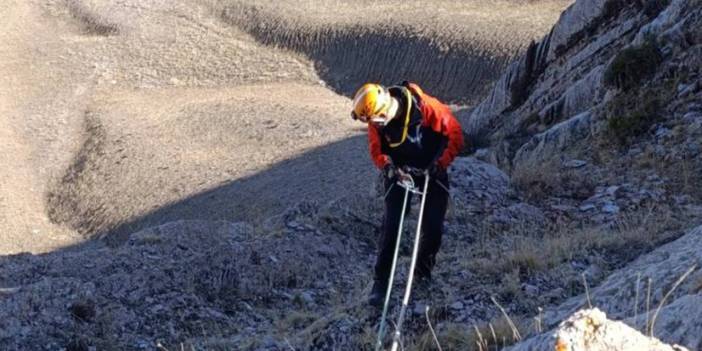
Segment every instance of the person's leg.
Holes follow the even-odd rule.
[[[385,211],[375,269],[374,283],[369,298],[369,303],[374,306],[379,306],[383,303],[387,289],[389,285],[389,279],[399,226],[399,221],[403,210],[402,206],[404,202],[405,190],[401,187],[396,185],[392,182],[386,181]],[[409,203],[406,210],[409,211]]]
[[[386,283],[389,277],[398,233],[400,218],[402,214],[402,207],[405,193],[405,189],[394,183],[386,181],[386,189],[387,195],[385,198],[385,210],[380,240],[379,241],[379,249],[375,267],[375,279]],[[409,201],[408,199],[407,210],[409,213]]]
[[[449,195],[447,191],[448,189],[448,176],[444,175],[438,178],[430,180],[423,218],[422,229],[422,233],[416,273],[419,278],[430,278],[432,270],[436,261],[436,255],[440,249],[443,232],[443,224],[447,208]],[[437,184],[439,181],[441,185]]]

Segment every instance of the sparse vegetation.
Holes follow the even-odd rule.
[[[561,172],[560,162],[552,159],[537,163],[527,162],[516,166],[512,171],[511,178],[514,185],[520,192],[524,194],[529,201],[536,201],[541,200],[552,194],[560,184]]]
[[[642,96],[637,92],[631,93],[619,93],[608,105],[609,115],[607,125],[611,136],[621,145],[626,144],[628,140],[640,136],[649,130],[651,126],[662,119],[662,102],[660,97],[649,94]]]
[[[621,94],[611,102],[611,114],[607,121],[607,127],[614,138],[621,144],[626,144],[628,140],[640,136],[649,130],[653,124],[661,120],[661,102],[658,96],[645,96],[635,107],[628,111],[626,105],[620,103],[631,98],[631,94]],[[639,97],[638,93],[633,95]]]
[[[670,3],[670,0],[639,0],[643,9],[644,14],[649,17],[652,18],[656,16],[661,13],[664,9],[668,7]]]
[[[654,39],[648,39],[642,45],[627,48],[621,51],[614,59],[607,68],[604,74],[604,81],[608,86],[615,87],[625,91],[639,86],[641,81],[652,76],[656,71],[662,60],[662,55]]]
[[[509,346],[518,341],[514,336],[514,332],[509,322],[504,317],[500,316],[485,323],[477,325],[470,326],[452,323],[443,324],[437,331],[437,336],[440,344],[443,350],[448,351],[452,350],[459,351],[497,351]],[[410,346],[408,350],[424,351],[437,350],[431,333],[428,331],[419,337],[415,344]],[[515,325],[521,332],[528,330],[528,323],[523,320],[515,320]]]
[[[676,229],[681,225],[667,208],[659,207],[650,207],[631,214],[620,220],[614,228],[574,228],[561,224],[542,226],[532,226],[526,225],[516,226],[506,233],[502,228],[483,227],[487,239],[479,242],[479,247],[464,261],[465,267],[475,271],[487,279],[500,277],[500,284],[508,283],[503,293],[518,295],[511,286],[518,286],[534,275],[546,273],[562,264],[573,261],[587,261],[595,257],[607,257],[607,261],[611,263],[610,269],[637,256],[661,243],[666,242],[677,235]],[[577,275],[574,279],[574,284],[582,285],[582,281]],[[515,272],[518,279],[515,283]]]
[[[570,197],[584,199],[591,195],[595,186],[595,179],[583,176],[583,172],[576,169],[568,169],[563,166],[560,159],[552,158],[546,160],[536,159],[524,161],[515,166],[511,173],[511,179],[516,189],[525,196],[528,201],[534,202],[538,202],[543,200],[550,196],[566,195]]]

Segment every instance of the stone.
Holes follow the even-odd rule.
[[[412,310],[414,315],[420,316],[425,314],[426,307],[427,305],[423,303],[415,303],[413,308]]]
[[[667,137],[671,134],[671,130],[668,128],[661,126],[659,126],[655,131],[655,136],[660,139],[666,138]]]
[[[595,209],[597,207],[593,204],[584,204],[579,207],[579,210],[582,212],[588,212]]]
[[[524,284],[524,285],[522,288],[526,295],[529,296],[538,296],[539,292],[539,290],[537,286],[529,284]]]
[[[646,320],[643,314],[647,301],[647,294],[643,293],[648,279],[652,282],[650,304],[657,307],[663,296],[670,291],[670,287],[692,266],[702,267],[702,258],[699,254],[702,250],[702,225],[689,231],[677,240],[664,245],[637,259],[625,267],[609,275],[599,286],[591,288],[590,293],[592,304],[616,319],[634,318],[634,305],[639,305],[638,321]],[[665,313],[661,310],[661,316],[665,314],[671,325],[678,325],[674,333],[661,329],[656,333],[663,341],[683,344],[697,350],[702,344],[702,335],[699,321],[702,317],[702,304],[697,301],[702,300],[702,296],[696,294],[694,299],[681,301],[687,311],[683,314],[675,314],[676,308]],[[578,296],[570,299],[553,309],[547,309],[544,314],[544,326],[552,327],[587,304],[585,296]],[[668,299],[671,308],[676,305],[677,300],[688,296],[688,291],[695,291],[695,279],[685,279],[670,295]],[[635,288],[638,276],[641,291],[637,294]]]
[[[516,168],[520,165],[531,166],[535,162],[539,160],[545,160],[560,153],[577,142],[586,138],[590,135],[590,128],[592,119],[592,115],[588,110],[553,126],[544,132],[536,135],[529,141],[521,146],[514,156],[513,162]]]
[[[644,335],[639,331],[620,321],[615,321],[608,319],[606,314],[597,308],[579,310],[559,324],[558,328],[554,331],[540,334],[505,349],[507,351],[547,350],[566,351],[638,351],[642,350],[651,351],[690,351],[686,348],[678,345],[669,345],[656,338]]]
[[[605,193],[609,196],[612,197],[617,198],[618,196],[621,192],[621,186],[610,186],[605,189]]]
[[[582,160],[572,159],[574,160],[570,160],[564,163],[564,167],[569,168],[580,168],[585,166],[586,164],[587,166],[587,162]]]
[[[270,335],[266,335],[261,340],[264,345],[264,347],[269,347],[267,348],[274,347],[278,344],[277,343],[276,340],[271,336]]]
[[[311,304],[309,305],[315,304],[315,300],[311,292],[307,291],[303,291],[300,295],[302,299],[306,304]]]
[[[602,208],[602,210],[603,212],[609,214],[614,214],[619,213],[620,209],[616,204],[610,202],[606,202]]]
[[[691,158],[696,157],[701,153],[702,153],[702,148],[699,143],[695,142],[691,142],[686,145],[685,150],[687,154],[687,157]]]
[[[485,208],[495,207],[505,202],[510,192],[510,184],[509,177],[501,170],[493,165],[484,162],[472,157],[462,157],[455,160],[451,166],[451,192],[454,199],[459,201],[463,204],[469,204]]]
[[[550,208],[557,211],[564,212],[569,212],[575,210],[575,207],[568,205],[561,205],[555,204],[557,205],[551,205]]]
[[[449,306],[452,310],[462,310],[464,307],[463,303],[461,301],[458,301],[453,303]]]

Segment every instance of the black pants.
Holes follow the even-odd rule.
[[[429,277],[436,260],[436,255],[440,248],[443,231],[443,223],[446,212],[449,194],[447,193],[448,187],[448,177],[445,173],[435,179],[430,179],[428,192],[426,200],[416,271],[418,277]],[[385,211],[379,250],[375,268],[375,279],[384,282],[388,282],[397,237],[405,190],[394,182],[386,179],[385,184],[387,195],[385,199]],[[422,187],[424,183],[424,177],[415,177],[415,184]],[[406,211],[409,213],[412,194],[410,192]],[[416,228],[411,231],[413,237]],[[405,215],[405,224],[407,219],[407,215]]]

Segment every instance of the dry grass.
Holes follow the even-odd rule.
[[[499,317],[478,325],[468,326],[459,324],[449,323],[437,327],[437,337],[443,351],[453,350],[470,351],[495,351],[500,350],[519,341],[514,335],[514,330],[508,321],[503,317]],[[407,350],[420,351],[439,350],[436,346],[431,332],[428,330],[416,340],[414,344],[408,346]],[[528,324],[523,320],[515,320],[516,328],[523,331],[528,329]]]
[[[695,278],[693,280],[691,286],[689,290],[689,293],[693,294],[697,294],[702,293],[702,274],[700,274]]]
[[[461,261],[465,268],[474,271],[479,275],[491,279],[501,277],[501,284],[505,286],[504,290],[508,295],[517,293],[520,281],[515,278],[523,278],[539,273],[545,273],[558,266],[576,259],[588,259],[592,256],[604,256],[614,261],[626,262],[636,257],[643,252],[673,238],[679,224],[670,210],[664,207],[653,206],[625,216],[616,222],[613,228],[572,228],[563,224],[556,224],[545,227],[518,226],[508,231],[493,228],[489,225],[483,227],[485,239],[479,242],[469,257]]]
[[[314,321],[320,317],[318,315],[308,311],[292,311],[282,319],[276,322],[279,328],[286,329],[299,329],[309,325]]]
[[[512,170],[510,175],[512,182],[517,190],[525,196],[528,201],[533,201],[537,202],[545,199],[551,196],[564,196],[579,199],[584,199],[592,195],[594,190],[596,181],[591,174],[587,174],[580,169],[565,168],[560,159],[556,158],[541,159],[534,155],[534,158],[518,163]]]
[[[559,186],[561,169],[560,164],[557,160],[552,159],[542,163],[530,162],[525,162],[516,166],[512,171],[510,176],[513,184],[519,191],[525,195],[528,200],[532,201],[546,198]]]

